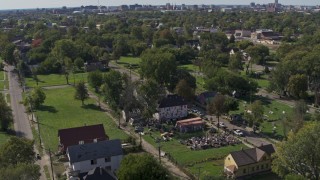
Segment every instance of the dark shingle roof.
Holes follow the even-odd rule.
[[[159,104],[159,108],[172,107],[176,106],[180,106],[187,105],[187,103],[181,96],[175,95],[168,95],[167,97],[162,99]]]
[[[83,178],[83,180],[116,180],[116,178],[115,178],[111,175],[104,169],[100,167],[96,167],[95,169],[89,171]]]
[[[67,152],[69,156],[70,160],[69,158],[70,163],[80,162],[83,161],[96,159],[121,155],[123,155],[123,152],[120,140],[116,139],[118,140],[112,140],[102,141],[95,143],[84,144],[80,145],[70,146],[68,147]]]
[[[258,148],[267,153],[269,156],[275,152],[275,149],[273,145],[271,144],[267,144],[269,145],[263,145],[259,147]]]
[[[79,141],[84,141],[84,143],[89,143],[93,142],[94,139],[97,139],[97,141],[103,141],[108,139],[105,132],[104,128],[102,124],[97,124],[99,125],[94,125],[79,127],[70,128],[64,129],[60,129],[58,132],[58,137],[60,138],[60,142],[63,146],[63,151],[64,151],[70,146],[79,144]]]
[[[269,155],[270,155],[275,152],[273,146],[271,145],[264,145],[266,146],[261,146],[257,148],[252,148],[238,151],[232,152],[230,153],[234,160],[238,166],[242,166],[259,162],[265,153]]]

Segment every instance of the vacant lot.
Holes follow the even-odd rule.
[[[195,136],[204,135],[205,133],[201,133],[187,134],[180,134],[182,135],[177,134],[171,141],[165,142],[161,142],[161,150],[165,152],[174,158],[175,163],[176,163],[183,167],[190,172],[197,178],[198,172],[198,167],[200,166],[206,170],[206,175],[212,175],[219,176],[221,171],[223,168],[223,162],[221,165],[221,162],[230,152],[238,150],[242,148],[248,148],[243,144],[232,146],[227,146],[219,148],[214,148],[203,150],[193,150],[189,149],[186,145],[181,144],[179,141],[185,139]],[[152,136],[146,135],[143,138],[155,147],[158,147],[158,144],[156,143],[154,138],[159,138],[161,133],[154,132]]]
[[[85,102],[86,105],[82,107],[80,102],[82,101],[74,100],[74,88],[70,87],[61,89],[47,90],[45,91],[47,98],[44,104],[41,109],[36,112],[40,123],[40,128],[41,136],[46,147],[46,148],[50,148],[56,151],[58,146],[58,139],[57,134],[59,129],[89,125],[98,124],[102,123],[104,125],[107,135],[112,139],[118,138],[122,139],[126,139],[128,136],[122,131],[118,129],[114,121],[97,107],[95,101],[91,99]]]
[[[39,75],[37,76],[39,80],[38,83],[38,85],[42,87],[45,86],[53,86],[62,85],[66,85],[67,83],[66,79],[64,75],[56,74],[51,74],[49,75]],[[79,73],[75,74],[70,74],[69,77],[69,83],[72,84],[75,82],[76,83],[83,80],[84,81],[86,82],[87,80],[87,73]],[[26,80],[26,86],[30,87],[34,87],[37,86],[36,81],[31,77],[27,77]]]

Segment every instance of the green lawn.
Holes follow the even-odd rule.
[[[58,139],[57,134],[59,129],[89,125],[103,123],[107,134],[111,139],[119,138],[122,139],[126,139],[128,136],[122,131],[118,129],[116,123],[109,117],[103,112],[99,110],[95,103],[94,99],[87,100],[84,107],[81,106],[81,101],[74,100],[74,88],[70,87],[65,88],[50,90],[45,90],[46,96],[45,104],[43,105],[41,109],[36,112],[36,114],[39,118],[40,122],[40,128],[41,136],[46,147],[56,151],[58,146]]]
[[[1,70],[0,71],[0,80],[4,80],[5,72]]]
[[[2,132],[0,130],[0,148],[5,142],[6,144],[6,142],[10,137],[12,135],[6,134],[8,133]]]
[[[223,172],[224,161],[222,158],[221,160],[217,160],[201,163],[190,166],[187,167],[187,170],[193,174],[198,179],[199,171],[200,168],[200,179],[208,178],[221,177]]]
[[[64,75],[56,74],[51,74],[49,75],[38,75],[39,82],[39,86],[50,86],[61,85],[65,85],[67,84],[66,79]],[[76,74],[70,74],[69,77],[69,83],[72,84],[73,84],[75,80],[76,83],[82,80],[87,81],[87,73],[78,73]],[[36,82],[32,77],[28,77],[27,79],[26,77],[26,86],[30,87],[34,87],[37,86]]]
[[[240,147],[246,148],[246,146],[242,144],[234,146],[229,146],[218,148],[210,148],[212,149],[194,151],[190,149],[185,145],[181,144],[178,139],[173,138],[173,140],[166,142],[161,142],[161,147],[162,151],[163,151],[170,154],[177,162],[179,164],[183,166],[189,165],[198,162],[207,161],[212,159],[216,159],[216,160],[224,158],[224,157],[232,151],[239,150],[242,148]],[[144,138],[144,139],[155,147],[159,147],[158,146],[154,139],[148,135],[147,134]],[[155,137],[161,137],[156,135],[160,133],[153,133],[154,138]]]
[[[273,126],[274,124],[276,127],[276,136],[283,136],[283,127],[282,120],[286,115],[290,115],[293,112],[293,108],[285,104],[281,103],[277,101],[271,101],[265,98],[262,98],[258,96],[253,96],[252,98],[252,102],[255,102],[253,101],[259,99],[262,101],[264,108],[264,113],[268,121],[264,121],[262,124],[262,132],[268,135],[272,134]],[[250,107],[250,102],[246,101],[240,101],[239,104],[239,109],[235,111],[229,112],[229,114],[235,114],[244,113],[245,109]],[[285,111],[285,115],[284,116],[283,111]]]
[[[194,73],[199,72],[199,67],[196,66],[192,64],[185,64],[187,65],[182,65],[178,66],[178,68],[187,70],[188,71],[191,73]]]
[[[123,56],[116,62],[121,63],[136,65],[139,65],[141,61],[141,58],[137,57],[127,57]]]

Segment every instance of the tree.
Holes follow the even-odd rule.
[[[236,71],[241,70],[243,69],[242,64],[242,57],[241,53],[237,52],[236,54],[231,56],[229,60],[228,68],[232,71],[238,72]]]
[[[309,109],[305,101],[301,100],[295,102],[295,106],[293,110],[294,110],[292,114],[289,118],[286,119],[285,125],[288,126],[289,130],[295,133],[297,132],[303,127],[307,112]]]
[[[82,105],[84,105],[84,101],[89,98],[88,90],[87,89],[84,82],[82,81],[80,81],[75,87],[76,91],[75,92],[75,96],[74,94],[75,99],[80,100],[82,101]]]
[[[151,155],[145,154],[130,154],[126,156],[125,156],[123,160],[121,162],[120,168],[118,171],[118,178],[124,180],[146,179],[151,179],[164,180],[169,179],[169,175],[168,171],[157,162]]]
[[[264,109],[261,101],[259,100],[257,100],[252,103],[250,108],[251,112],[246,112],[245,115],[246,118],[249,122],[249,126],[253,127],[255,132],[256,129],[256,126],[260,124],[259,123],[263,122]]]
[[[36,87],[31,91],[30,96],[27,96],[25,100],[25,105],[30,105],[31,103],[32,108],[38,109],[44,102],[46,98],[46,95],[41,87]]]
[[[177,68],[175,60],[175,56],[171,53],[165,52],[160,52],[162,51],[155,49],[151,49],[153,50],[147,50],[142,56],[142,60],[140,64],[140,69],[141,69],[140,73],[142,77],[155,79],[158,83],[166,85],[170,83],[170,80],[172,77],[176,72]]]
[[[219,130],[220,122],[220,116],[223,114],[228,112],[229,110],[227,106],[225,105],[226,99],[226,97],[224,95],[218,94],[216,95],[215,95],[213,99],[209,103],[207,106],[208,115],[209,114],[215,114],[218,120],[218,124],[217,126]]]
[[[287,87],[288,91],[290,95],[296,98],[305,98],[307,95],[306,91],[308,90],[308,80],[306,75],[302,74],[298,74],[290,77],[289,80]]]
[[[195,90],[192,88],[190,86],[186,80],[182,79],[182,81],[181,79],[177,85],[176,84],[175,92],[179,95],[187,100],[189,100],[189,101],[193,99],[195,95]]]
[[[230,37],[229,42],[230,43],[235,43],[235,37],[233,33]]]
[[[104,75],[104,83],[102,86],[102,92],[105,98],[105,99],[112,108],[115,109],[118,107],[119,107],[120,101],[121,93],[123,89],[123,78],[120,72],[112,70]]]
[[[84,67],[84,60],[81,58],[79,57],[75,59],[74,64],[77,69],[79,70],[83,69],[81,68]]]
[[[19,164],[13,166],[13,165],[6,166],[4,167],[0,167],[0,173],[2,177],[7,177],[4,179],[9,180],[18,180],[16,179],[23,180],[39,180],[41,175],[40,170],[40,165],[30,164],[19,163]]]
[[[101,72],[99,71],[93,71],[95,72],[91,72],[89,73],[87,79],[88,77],[88,82],[91,87],[96,89],[94,90],[97,92],[98,92],[98,88],[103,84],[103,76]]]
[[[3,60],[9,64],[14,65],[16,65],[14,54],[15,49],[15,45],[11,43],[10,43],[8,44],[7,44],[2,52],[2,58],[5,59]]]
[[[26,139],[25,138],[11,137],[7,142],[0,147],[0,164],[3,165],[16,165],[20,163],[33,164],[35,160],[35,153],[33,148],[34,142]]]
[[[99,60],[104,62],[106,65],[107,67],[109,65],[110,59],[110,55],[109,54],[105,52],[105,54],[104,52],[102,56],[101,56]]]
[[[274,159],[272,165],[272,171],[279,175],[279,176],[284,177],[289,174],[301,176],[307,179],[314,179],[318,180],[320,175],[320,157],[318,152],[320,152],[320,122],[313,122],[308,124],[307,124],[295,134],[292,132],[289,133],[287,141],[282,141],[276,145],[276,151],[274,155]]]
[[[8,130],[10,123],[14,122],[13,121],[13,117],[11,108],[10,108],[5,100],[5,99],[2,93],[0,93],[0,116],[1,130],[4,131]]]

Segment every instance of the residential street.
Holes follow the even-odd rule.
[[[23,137],[28,139],[33,140],[33,136],[30,123],[27,115],[25,109],[24,105],[20,103],[23,100],[22,95],[22,90],[19,84],[17,77],[17,75],[13,72],[14,68],[13,66],[6,66],[5,69],[8,73],[9,87],[9,91],[11,99],[11,107],[13,112],[14,122],[14,129],[18,137]],[[44,155],[41,160],[36,162],[40,167],[41,169],[40,171],[41,175],[40,180],[45,180],[47,179],[45,175],[43,167],[44,165],[48,165],[50,168],[47,155]],[[35,146],[35,152],[38,153],[38,150]]]
[[[9,91],[11,99],[11,106],[13,111],[14,123],[14,128],[16,132],[16,135],[20,137],[24,137],[31,140],[33,139],[33,137],[30,125],[27,114],[25,113],[25,109],[24,105],[19,102],[23,102],[22,93],[22,89],[21,89],[18,81],[17,76],[13,71],[14,67],[12,66],[6,66],[6,69],[8,73],[9,87]]]

